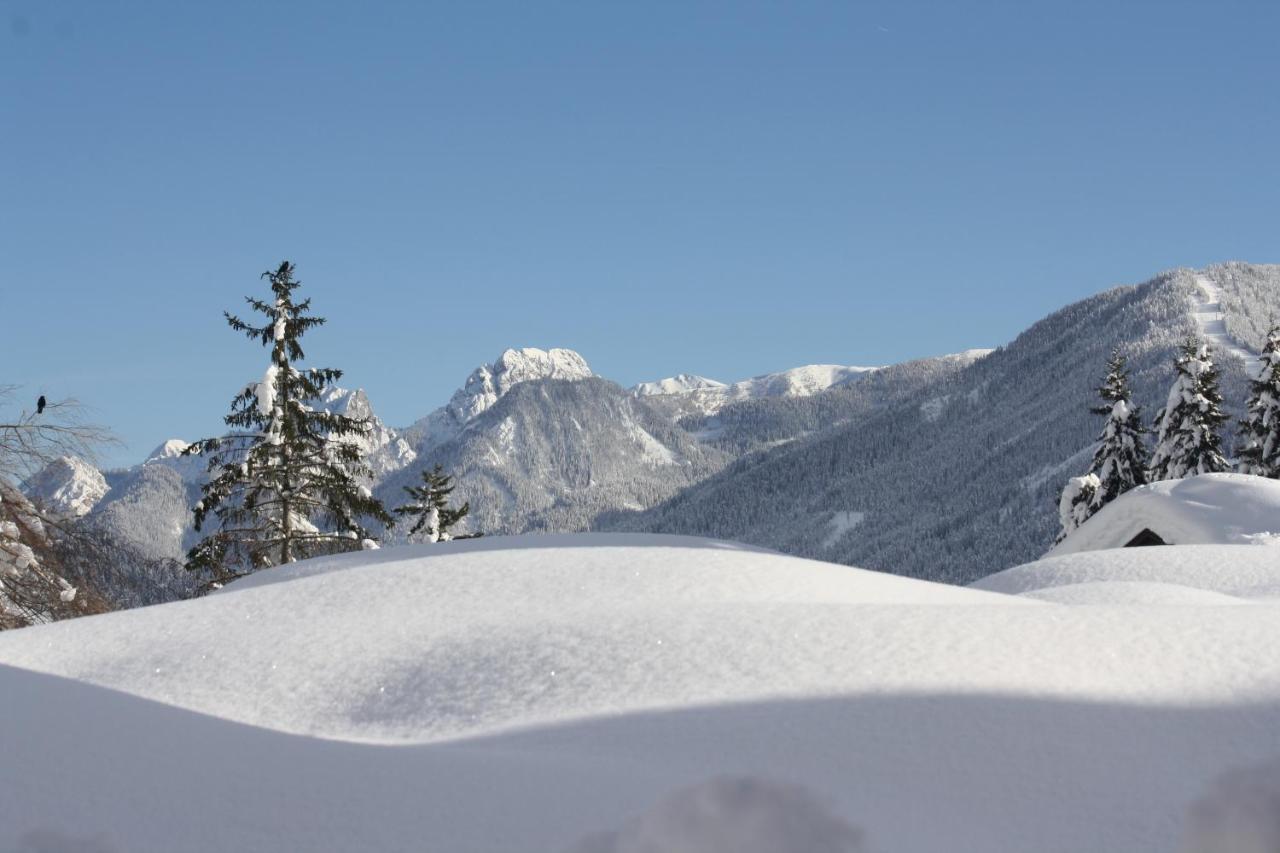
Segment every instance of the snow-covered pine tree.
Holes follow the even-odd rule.
[[[1098,391],[1104,405],[1091,407],[1092,413],[1107,417],[1087,476],[1070,479],[1060,498],[1059,515],[1062,527],[1055,542],[1060,542],[1106,504],[1125,492],[1146,482],[1147,455],[1140,409],[1132,404],[1125,357],[1117,346],[1109,358],[1107,375]]]
[[[1148,453],[1144,438],[1146,431],[1142,421],[1140,408],[1133,404],[1125,357],[1117,346],[1112,353],[1108,363],[1108,373],[1098,392],[1104,403],[1091,409],[1094,414],[1106,416],[1106,420],[1090,470],[1099,479],[1099,486],[1094,497],[1093,507],[1095,511],[1131,489],[1147,482]]]
[[[417,517],[417,521],[409,532],[410,537],[425,529],[425,539],[430,542],[447,541],[452,538],[449,530],[470,512],[469,501],[458,508],[449,508],[448,497],[454,488],[450,476],[444,473],[442,466],[437,464],[432,471],[422,470],[422,486],[405,486],[404,490],[413,502],[396,508],[394,512],[400,515]]]
[[[1246,418],[1240,422],[1240,446],[1238,452],[1239,472],[1280,480],[1280,325],[1270,330],[1260,358],[1261,365],[1258,377],[1251,382],[1251,390],[1246,408]]]
[[[213,587],[257,569],[326,553],[376,546],[361,519],[372,519],[389,526],[394,520],[361,481],[371,476],[357,440],[372,428],[370,420],[339,415],[311,406],[342,374],[331,368],[298,369],[295,364],[304,358],[299,338],[326,320],[308,314],[311,299],[295,302],[293,293],[299,286],[291,263],[283,262],[276,270],[265,272],[274,299],[269,302],[246,296],[248,304],[267,319],[258,327],[225,312],[228,325],[271,349],[271,361],[261,381],[250,385],[232,400],[231,411],[223,420],[231,429],[227,435],[195,442],[184,453],[208,455],[210,477],[194,510],[197,532],[213,514],[219,526],[188,552],[187,568],[203,573],[205,587]]]
[[[1157,414],[1155,424],[1157,438],[1148,473],[1148,481],[1179,479],[1190,475],[1228,471],[1230,465],[1222,454],[1219,430],[1228,417],[1221,409],[1222,399],[1218,384],[1219,376],[1208,345],[1192,337],[1184,343],[1175,362],[1177,375],[1169,393],[1165,407]]]

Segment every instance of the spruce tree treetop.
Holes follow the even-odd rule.
[[[432,471],[422,470],[422,486],[407,486],[403,489],[412,499],[410,503],[396,508],[394,513],[417,518],[416,522],[409,532],[410,537],[425,530],[424,538],[429,542],[448,541],[451,537],[450,529],[469,513],[469,501],[458,508],[449,508],[447,499],[454,489],[451,476],[445,474],[441,465],[437,464]]]
[[[265,273],[273,298],[270,302],[246,296],[247,303],[265,319],[259,326],[225,312],[228,325],[271,349],[271,358],[261,381],[248,385],[233,400],[224,421],[231,429],[225,436],[195,442],[184,453],[208,455],[211,476],[194,511],[197,532],[214,516],[218,526],[188,553],[188,568],[205,572],[213,586],[259,568],[318,554],[376,546],[363,520],[372,519],[389,526],[393,520],[364,484],[371,476],[357,439],[372,430],[371,421],[336,414],[312,405],[342,374],[333,368],[300,369],[295,365],[305,357],[300,340],[307,331],[326,322],[323,318],[308,314],[311,300],[294,301],[298,285],[292,264],[285,262]]]
[[[1165,406],[1156,417],[1157,445],[1152,456],[1149,477],[1151,481],[1183,478],[1189,475],[1227,471],[1230,467],[1222,452],[1219,430],[1227,418],[1221,409],[1222,398],[1219,388],[1219,374],[1208,345],[1190,337],[1183,345],[1175,363],[1177,374]]]
[[[1280,326],[1274,326],[1269,333],[1260,358],[1261,366],[1258,376],[1252,380],[1250,393],[1246,408],[1246,417],[1240,423],[1239,469],[1241,473],[1280,479]]]

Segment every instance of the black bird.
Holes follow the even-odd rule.
[[[38,399],[36,406],[36,414],[42,414],[47,404],[45,396],[41,395]]]

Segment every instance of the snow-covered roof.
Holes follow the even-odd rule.
[[[1265,541],[1280,537],[1280,481],[1247,475],[1222,473],[1201,475],[1149,484],[1130,491],[1103,508],[1046,555],[1051,556],[1103,549],[1123,547],[1145,530],[1151,530],[1168,544],[1234,544]]]

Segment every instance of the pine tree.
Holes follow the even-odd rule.
[[[1227,419],[1221,408],[1222,399],[1218,384],[1219,375],[1208,345],[1190,337],[1182,347],[1175,363],[1177,375],[1169,393],[1166,405],[1156,416],[1157,444],[1152,456],[1147,478],[1151,481],[1178,479],[1191,475],[1226,471],[1230,466],[1221,451],[1220,427]]]
[[[361,519],[373,519],[388,527],[394,520],[361,482],[371,477],[358,440],[372,429],[371,421],[329,412],[311,405],[342,375],[340,370],[324,368],[299,369],[294,365],[305,357],[299,340],[309,330],[324,323],[324,318],[309,315],[310,299],[295,303],[294,292],[299,286],[291,263],[286,262],[265,274],[274,298],[269,302],[246,296],[247,303],[267,321],[258,327],[225,312],[229,326],[271,349],[270,363],[261,381],[248,386],[234,398],[224,422],[232,429],[226,436],[195,442],[184,453],[208,455],[211,480],[203,487],[201,500],[194,509],[196,531],[200,531],[211,515],[217,519],[218,527],[188,552],[187,568],[206,574],[206,586],[215,586],[259,568],[291,562],[300,558],[376,545]]]
[[[1260,357],[1261,365],[1258,377],[1251,382],[1251,390],[1246,407],[1246,418],[1240,422],[1239,472],[1280,480],[1280,325],[1271,329]]]
[[[1098,439],[1099,445],[1094,455],[1090,473],[1097,475],[1099,482],[1093,505],[1095,511],[1131,489],[1147,482],[1146,473],[1148,458],[1140,407],[1133,405],[1127,370],[1126,359],[1117,346],[1108,363],[1108,373],[1097,393],[1105,403],[1090,410],[1095,414],[1106,416],[1106,423]]]
[[[1107,416],[1088,474],[1084,477],[1071,478],[1060,497],[1059,514],[1062,527],[1056,541],[1060,542],[1106,504],[1131,489],[1146,482],[1147,453],[1140,408],[1133,406],[1125,357],[1117,346],[1113,351],[1108,363],[1108,374],[1097,391],[1104,404],[1090,409],[1093,414]]]
[[[396,508],[394,512],[401,515],[418,517],[416,523],[409,532],[410,537],[425,529],[428,542],[447,541],[452,538],[449,530],[470,512],[469,501],[458,508],[449,508],[448,497],[454,489],[450,476],[443,473],[442,466],[436,465],[432,471],[422,470],[423,485],[415,487],[408,486],[403,489],[412,498],[412,502]]]

